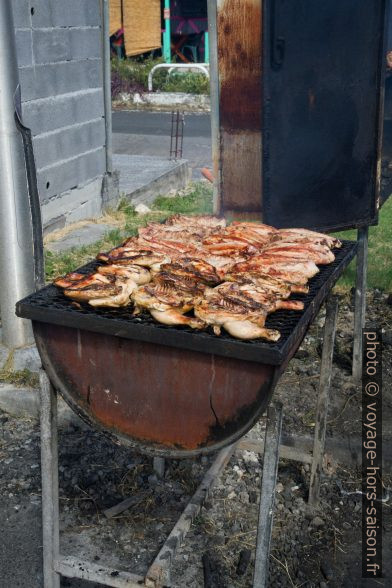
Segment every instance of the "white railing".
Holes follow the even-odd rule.
[[[197,69],[208,78],[210,77],[209,72],[209,64],[203,63],[191,63],[187,64],[183,63],[179,64],[174,64],[162,63],[154,66],[151,70],[148,77],[148,89],[151,93],[153,90],[153,74],[159,69],[169,69],[169,75],[176,70],[186,69],[190,71]]]

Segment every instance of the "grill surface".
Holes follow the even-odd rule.
[[[320,267],[320,273],[309,281],[310,290],[307,295],[293,295],[292,299],[303,300],[305,305],[304,311],[278,311],[268,316],[265,327],[279,330],[281,334],[280,341],[273,343],[261,340],[243,341],[235,339],[223,331],[219,338],[210,331],[198,332],[186,327],[169,327],[156,322],[147,313],[136,317],[132,317],[132,307],[117,309],[97,309],[84,304],[80,310],[54,286],[50,285],[18,302],[15,310],[18,316],[41,322],[54,324],[92,331],[129,339],[155,343],[167,346],[203,352],[255,362],[273,365],[280,365],[289,359],[333,286],[355,255],[357,244],[349,241],[343,241],[342,248],[334,251],[336,258],[332,264]],[[89,273],[100,264],[94,261],[77,270],[83,273]]]

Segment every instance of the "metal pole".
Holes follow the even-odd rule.
[[[213,174],[214,178],[214,187],[213,206],[214,214],[220,214],[221,171],[220,132],[220,104],[218,54],[217,21],[217,0],[208,0],[209,45],[210,75],[211,123],[212,147]]]
[[[325,445],[326,429],[330,387],[332,372],[333,356],[335,337],[338,308],[338,303],[336,297],[330,296],[327,301],[322,354],[320,376],[320,382],[316,413],[316,417],[313,452],[309,492],[309,505],[316,506],[319,500],[320,483],[325,449]]]
[[[209,61],[209,35],[208,31],[206,31],[204,36],[205,48],[204,60],[208,65]]]
[[[165,27],[163,35],[163,49],[164,59],[166,63],[171,63],[171,32],[170,9],[170,0],[165,0],[164,7],[164,17]]]
[[[57,432],[57,395],[44,371],[40,371],[40,416],[41,438],[41,466],[42,488],[42,516],[43,538],[43,558],[44,588],[60,588],[60,576],[55,570],[56,561],[59,556],[59,510],[58,487],[58,455]]]
[[[354,335],[353,358],[353,367],[352,371],[353,377],[356,382],[360,382],[362,373],[362,330],[365,325],[366,303],[367,274],[368,252],[368,226],[358,229],[358,241],[357,264],[354,315]]]
[[[254,578],[253,588],[265,588],[268,586],[269,564],[270,547],[272,531],[275,491],[279,460],[279,452],[282,424],[282,415],[283,411],[282,404],[278,403],[269,405],[267,415],[267,425],[265,435],[263,466],[257,537]]]
[[[15,317],[15,302],[34,291],[34,272],[31,218],[22,141],[14,120],[15,100],[18,95],[19,81],[12,10],[12,2],[4,1],[0,3],[0,301],[3,343],[12,349],[32,343],[33,339],[30,321]]]
[[[113,152],[112,139],[112,112],[111,89],[111,71],[110,48],[109,21],[109,6],[108,0],[102,0],[101,5],[102,27],[102,50],[103,72],[104,96],[105,128],[106,150],[106,170],[109,175],[113,172],[112,154]]]

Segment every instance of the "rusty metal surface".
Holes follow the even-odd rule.
[[[53,384],[77,413],[118,441],[158,455],[182,456],[212,451],[231,443],[247,432],[265,410],[280,372],[272,366],[215,356],[210,354],[184,350],[66,327],[35,322],[34,331],[43,363]]]
[[[260,219],[261,207],[261,113],[262,105],[261,82],[262,44],[262,0],[217,0],[217,31],[218,53],[220,139],[221,182],[220,187],[220,212],[233,214],[242,213],[256,213]]]

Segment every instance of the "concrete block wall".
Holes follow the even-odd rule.
[[[22,100],[23,122],[32,129],[44,226],[48,230],[61,227],[70,222],[99,215],[102,204],[102,186],[106,171],[105,131],[103,81],[101,14],[100,0],[12,0]]]

